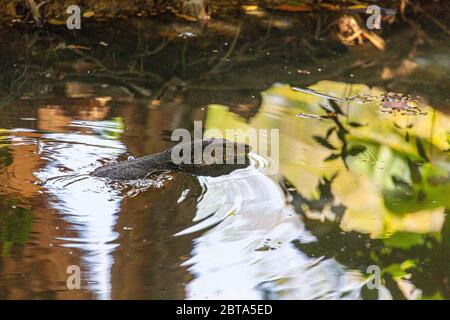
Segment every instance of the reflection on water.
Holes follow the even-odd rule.
[[[360,298],[359,292],[365,281],[361,275],[345,268],[332,259],[310,258],[296,249],[292,241],[297,240],[307,243],[315,240],[313,236],[307,231],[300,216],[296,214],[292,205],[287,203],[282,189],[276,183],[259,171],[251,167],[247,169],[238,170],[225,177],[200,179],[206,191],[198,204],[197,211],[194,221],[202,221],[182,233],[191,232],[216,223],[216,226],[195,239],[192,257],[184,263],[194,275],[194,280],[186,285],[186,298],[199,299],[260,299],[264,298],[281,299],[321,299]]]
[[[260,112],[247,123],[243,122],[224,106],[214,105],[209,106],[207,124],[209,128],[224,129],[233,128],[280,128],[280,152],[281,174],[274,179],[289,186],[295,210],[304,217],[309,231],[318,238],[306,244],[300,239],[292,239],[298,248],[312,257],[332,257],[349,267],[355,267],[364,272],[369,265],[377,265],[385,275],[393,277],[394,284],[406,298],[439,295],[449,291],[445,281],[424,281],[423,265],[439,271],[444,280],[448,278],[448,270],[444,256],[438,254],[439,258],[434,261],[425,262],[428,252],[439,252],[448,250],[446,212],[449,208],[448,195],[450,191],[449,168],[449,118],[443,114],[423,105],[425,113],[410,115],[400,113],[384,114],[376,103],[362,105],[351,101],[337,104],[323,96],[312,95],[307,92],[297,93],[286,86],[276,85],[264,94]],[[318,91],[339,97],[356,94],[379,94],[377,88],[371,89],[362,85],[347,85],[342,83],[322,82],[312,87]],[[333,110],[333,115],[324,120],[314,117],[300,118],[294,116],[299,113],[319,115],[329,109]],[[399,254],[414,251],[419,250],[418,257],[401,258]],[[423,291],[415,287],[414,281],[410,282],[411,275],[425,287]],[[356,247],[359,251],[342,254],[351,247]],[[360,237],[352,236],[356,232]],[[372,248],[368,254],[367,248]]]
[[[0,298],[101,299],[226,298],[267,299],[381,299],[450,298],[449,245],[450,176],[448,100],[440,86],[448,82],[448,73],[433,69],[434,61],[446,69],[445,48],[433,47],[412,61],[417,65],[400,77],[401,57],[393,55],[411,36],[411,27],[394,35],[399,47],[379,55],[393,57],[390,66],[354,67],[355,57],[345,47],[299,35],[304,20],[291,19],[292,30],[267,29],[269,19],[254,29],[233,20],[212,23],[209,31],[197,30],[195,38],[178,37],[192,31],[193,25],[179,23],[169,27],[153,24],[150,32],[130,30],[127,37],[105,48],[97,46],[104,34],[93,32],[88,43],[76,43],[93,48],[83,56],[64,44],[73,40],[36,35],[35,42],[23,49],[38,52],[31,64],[46,77],[43,82],[27,77],[12,82],[7,96],[0,98]],[[251,166],[218,176],[194,176],[184,172],[168,173],[153,181],[112,182],[86,175],[104,163],[155,153],[173,146],[168,137],[177,127],[192,130],[194,121],[201,120],[205,129],[244,129],[235,138],[243,141],[246,129],[279,129],[279,159],[270,159],[252,145]],[[67,289],[67,266],[79,265],[82,271],[82,289]],[[383,285],[377,290],[368,289],[370,265],[380,267]],[[363,84],[383,84],[374,75],[382,69],[381,79],[394,79],[388,89]],[[421,75],[435,86],[417,88],[412,75]],[[20,75],[26,63],[22,61],[8,76]],[[1,42],[5,62],[15,58]],[[310,89],[292,91],[286,83]],[[416,101],[407,95],[418,93],[424,96]],[[46,60],[50,49],[56,60]],[[280,163],[275,175],[270,170]],[[403,94],[385,93],[392,90]]]
[[[199,298],[354,299],[367,298],[368,266],[379,265],[385,280],[382,287],[368,295],[383,299],[410,297],[447,296],[445,280],[448,276],[445,259],[447,225],[445,217],[449,192],[447,140],[448,117],[427,107],[428,115],[406,116],[380,113],[376,106],[346,103],[334,104],[324,98],[290,90],[287,86],[275,85],[263,94],[263,102],[257,115],[248,122],[229,111],[227,106],[211,105],[202,115],[206,129],[249,128],[280,128],[280,171],[275,175],[267,175],[274,161],[256,153],[250,153],[251,166],[217,177],[202,176],[196,177],[183,173],[170,174],[157,180],[115,183],[86,175],[103,163],[126,158],[130,147],[148,154],[170,147],[170,143],[151,137],[141,146],[133,133],[136,127],[154,123],[152,117],[166,111],[148,109],[137,118],[124,107],[105,112],[106,120],[92,120],[84,107],[71,107],[80,113],[70,116],[54,105],[37,107],[17,120],[6,107],[3,125],[15,128],[2,130],[2,190],[2,205],[9,214],[2,216],[3,266],[1,276],[4,297],[15,297],[9,290],[17,277],[7,272],[7,264],[19,271],[34,262],[40,265],[57,253],[71,258],[51,258],[50,269],[59,270],[56,282],[44,281],[45,286],[32,285],[32,291],[16,295],[24,297],[46,296],[75,297],[76,292],[65,289],[65,270],[70,265],[79,265],[83,273],[83,297],[102,298]],[[322,82],[313,89],[335,96],[365,93],[376,94],[364,86],[354,86],[350,89],[343,83]],[[335,115],[323,120],[295,117],[299,112],[321,115],[326,108],[333,108]],[[46,248],[44,256],[23,253],[26,248]],[[162,121],[157,128],[163,133],[176,125],[170,121]],[[425,266],[440,276],[427,283],[421,279],[428,276]],[[428,253],[443,250],[436,260],[426,261]],[[23,123],[27,117],[25,124],[37,124],[26,130],[12,123]],[[140,104],[126,106],[139,111]],[[53,217],[49,222],[45,218],[49,211]],[[49,274],[42,274],[41,278],[50,280]],[[33,271],[29,270],[26,277],[33,277]],[[152,146],[155,140],[162,146]],[[49,110],[54,116],[47,118]]]
[[[94,163],[99,159],[118,155],[126,149],[118,140],[105,140],[100,137],[76,134],[42,134],[40,152],[47,164],[34,174],[43,181],[46,192],[50,197],[49,203],[52,208],[56,209],[71,226],[76,233],[76,237],[58,237],[57,239],[64,242],[63,246],[70,248],[78,248],[83,252],[81,266],[87,278],[88,289],[95,292],[95,297],[101,299],[110,299],[111,285],[111,271],[113,260],[110,254],[118,245],[114,243],[118,236],[114,229],[120,207],[120,198],[116,192],[108,188],[101,181],[83,178],[82,174],[90,172]],[[70,178],[58,178],[61,174],[61,167],[66,172],[78,173]],[[96,128],[102,128],[101,122]],[[77,129],[82,125],[77,122]]]

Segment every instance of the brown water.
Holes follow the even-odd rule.
[[[298,31],[310,24],[290,15],[213,22],[208,29],[177,21],[146,24],[134,21],[130,26],[93,27],[75,34],[57,28],[33,33],[1,31],[2,77],[0,119],[0,299],[172,299],[195,298],[296,299],[449,298],[450,225],[448,219],[450,183],[448,95],[448,59],[448,39],[436,39],[433,46],[424,46],[413,62],[417,65],[408,75],[389,80],[382,77],[386,63],[365,67],[358,63],[376,53],[352,51],[336,42],[312,39]],[[161,180],[114,183],[85,175],[104,163],[158,152],[174,145],[169,134],[180,127],[193,131],[195,121],[201,121],[203,129],[216,129],[214,136],[228,129],[279,129],[279,141],[265,140],[269,149],[276,144],[279,155],[265,155],[253,144],[252,165],[218,177],[174,173]],[[421,110],[417,115],[384,108],[381,100],[337,102],[315,95],[290,90],[287,84],[310,88],[335,97],[381,97],[382,92],[393,91],[422,96],[413,105]],[[382,59],[388,59],[391,73],[402,66],[403,40],[415,36],[409,28],[393,29],[390,50]],[[81,289],[67,289],[67,270],[72,265],[82,268]],[[369,265],[380,268],[382,281],[379,289],[368,289]],[[242,141],[246,136],[243,131],[236,138]]]

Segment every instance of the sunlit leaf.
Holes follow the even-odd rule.
[[[95,15],[95,12],[93,11],[87,11],[83,13],[83,17],[85,18],[89,18]]]
[[[66,21],[55,19],[49,19],[48,22],[49,24],[54,25],[66,25]]]
[[[276,10],[292,12],[308,12],[313,10],[313,8],[309,5],[305,4],[295,5],[283,4],[275,7]]]

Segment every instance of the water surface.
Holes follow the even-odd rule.
[[[92,26],[76,35],[54,27],[37,32],[1,30],[2,79],[0,117],[0,299],[173,299],[196,298],[225,299],[378,299],[449,298],[450,225],[448,220],[450,183],[448,95],[448,51],[448,39],[436,38],[432,45],[423,45],[414,57],[408,57],[416,66],[407,75],[397,73],[405,58],[403,47],[414,35],[413,30],[401,25],[393,29],[387,52],[349,48],[338,42],[308,36],[308,20],[283,14],[259,18],[251,17],[212,22],[207,29],[183,21],[132,22],[128,25]],[[86,175],[104,163],[155,153],[173,146],[169,133],[178,128],[194,129],[194,121],[201,121],[204,129],[224,133],[226,129],[279,129],[278,159],[253,151],[249,167],[216,177],[175,173],[150,181],[113,183]],[[375,96],[391,91],[420,96],[420,115],[385,109],[380,101],[361,103],[357,101],[334,102],[319,96],[290,90],[289,85],[305,86],[334,97]],[[82,273],[81,290],[69,290],[66,285],[69,265],[80,266]],[[377,289],[368,289],[370,265],[381,269],[382,285]],[[235,139],[245,140],[245,133]]]

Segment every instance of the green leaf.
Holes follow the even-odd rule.
[[[326,139],[328,139],[332,133],[333,133],[336,128],[337,127],[332,127],[328,129],[326,135]]]
[[[352,156],[356,156],[361,153],[366,151],[367,149],[367,147],[363,145],[354,145],[350,147],[348,151],[348,154]]]
[[[425,243],[423,235],[411,232],[397,232],[399,233],[395,233],[389,238],[383,239],[384,244],[389,247],[397,248],[402,249],[409,249],[416,246],[421,246]]]
[[[416,144],[418,152],[421,157],[427,161],[429,161],[429,159],[426,154],[425,150],[422,143],[419,138],[416,138]]]
[[[338,104],[335,101],[328,99],[328,101],[335,112],[337,114],[345,115],[342,111]]]
[[[328,140],[324,138],[319,136],[313,136],[312,138],[318,143],[327,148],[333,150],[337,150],[336,148],[327,141]]]
[[[357,122],[349,122],[348,124],[353,127],[360,127],[365,126],[367,125],[363,125]]]
[[[405,189],[410,192],[412,191],[412,187],[411,184],[406,181],[402,178],[395,175],[394,175],[391,177],[393,182],[396,187],[400,188]]]
[[[331,161],[337,159],[342,155],[338,154],[331,154],[331,155],[324,159],[324,161]]]

